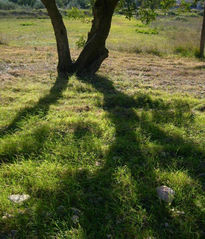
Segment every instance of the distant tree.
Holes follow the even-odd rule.
[[[67,6],[67,7],[72,8],[72,7],[76,7],[84,9],[86,9],[90,7],[90,0],[69,0]]]
[[[7,0],[0,0],[0,9],[5,10],[10,10],[14,9],[18,7],[18,5],[13,2],[11,2]]]
[[[200,54],[199,54],[202,59],[204,57],[204,53],[205,41],[205,1],[203,5],[204,5],[204,7],[203,20],[201,33],[200,48]]]
[[[88,8],[90,1],[91,0],[56,0],[56,3],[58,7],[63,8],[68,6],[69,7],[78,6],[80,8]],[[38,9],[41,5],[39,3],[40,0],[0,0],[0,1],[5,2],[9,1],[10,2],[23,6],[37,7]]]

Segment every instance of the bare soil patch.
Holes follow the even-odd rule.
[[[164,58],[151,55],[131,54],[121,54],[118,52],[112,52],[110,56],[107,60],[103,68],[107,73],[112,72],[115,74],[122,74],[130,78],[130,80],[138,82],[138,84],[153,89],[168,91],[170,93],[181,93],[186,94],[186,93],[195,95],[195,97],[203,98],[205,95],[205,62],[202,62],[196,59],[186,58],[173,58],[175,57]]]
[[[164,58],[151,55],[131,54],[121,53],[112,51],[109,58],[104,63],[99,73],[115,77],[122,77],[131,82],[134,82],[138,85],[147,88],[166,91],[170,93],[174,93],[191,94],[198,98],[205,98],[205,63],[193,58],[173,58],[175,57]],[[56,73],[56,67],[57,57],[55,48],[48,47],[20,48],[5,46],[1,46],[0,71],[0,85],[5,84],[8,82],[10,83],[25,77],[33,79],[36,77],[47,77]],[[74,57],[78,56],[75,50],[73,53]]]

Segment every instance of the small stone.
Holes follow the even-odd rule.
[[[159,199],[164,201],[168,203],[171,203],[173,201],[175,192],[170,188],[164,185],[156,188]]]
[[[182,211],[177,210],[176,213],[178,215],[184,215],[185,213],[186,212]]]
[[[73,215],[72,218],[73,223],[75,224],[79,223],[79,216],[75,215]]]
[[[175,216],[182,215],[186,214],[185,213],[184,211],[180,211],[173,208],[171,210]]]
[[[71,210],[72,210],[74,214],[79,216],[81,213],[81,211],[79,209],[75,208],[72,207]]]
[[[167,222],[164,224],[166,228],[167,226],[168,228],[169,224]]]
[[[100,166],[101,165],[100,162],[96,162],[95,164],[96,166]]]
[[[21,194],[17,194],[15,195],[11,195],[9,196],[9,200],[15,203],[20,203],[25,201],[29,199],[31,197],[29,195],[25,194],[19,195]]]
[[[2,216],[3,221],[4,220],[7,220],[5,219],[11,218],[14,216],[12,215],[7,213],[6,212],[4,216]]]

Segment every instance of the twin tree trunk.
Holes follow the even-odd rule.
[[[76,62],[72,62],[70,52],[68,40],[67,33],[62,17],[56,5],[55,0],[42,0],[42,1],[46,8],[51,19],[56,38],[58,55],[58,65],[57,69],[59,74],[65,74],[77,72],[75,73],[80,74],[94,74],[100,67],[104,59],[108,57],[108,51],[105,46],[106,40],[109,34],[111,25],[112,17],[116,6],[119,0],[96,0],[93,9],[93,20],[91,29],[88,35],[87,41],[84,48],[80,54]]]

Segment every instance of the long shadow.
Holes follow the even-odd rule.
[[[55,104],[62,96],[63,91],[67,88],[68,77],[58,77],[50,90],[48,94],[39,99],[39,101],[33,106],[24,108],[18,112],[16,116],[8,126],[0,130],[0,139],[4,137],[4,136],[8,136],[13,134],[18,131],[21,131],[21,123],[26,124],[30,117],[34,116],[38,116],[39,119],[45,117],[48,113],[50,105]],[[39,155],[47,138],[49,134],[49,129],[43,126],[39,128],[35,129],[32,133],[32,137],[35,142],[35,145],[29,145],[26,141],[22,141],[22,148],[20,154],[26,158],[29,158],[31,154]],[[7,150],[6,154],[3,151],[0,157],[0,163],[5,162],[11,162],[15,159],[14,155],[19,153],[17,148],[12,148],[12,150]]]
[[[179,127],[183,126],[189,128],[190,123],[193,123],[194,119],[193,113],[187,114],[190,110],[188,106],[182,104],[176,105],[175,112],[169,108],[169,105],[160,100],[153,100],[147,95],[142,95],[136,98],[127,95],[115,89],[113,82],[106,78],[98,76],[94,78],[77,78],[80,80],[92,84],[93,87],[104,95],[104,102],[102,107],[108,112],[108,117],[114,125],[116,132],[115,137],[115,141],[112,145],[109,151],[112,160],[114,155],[122,157],[122,155],[126,157],[124,162],[127,162],[127,154],[131,156],[138,152],[140,147],[139,148],[140,143],[137,138],[136,131],[137,126],[143,131],[143,134],[148,135],[152,141],[156,141],[167,148],[164,149],[170,150],[173,149],[166,146],[178,146],[177,153],[169,156],[181,156],[188,157],[189,155],[193,155],[199,159],[198,163],[203,162],[205,151],[192,141],[185,140],[179,135],[168,134],[163,129],[159,127],[158,123],[172,123]],[[141,110],[151,110],[152,117],[148,119],[142,115],[137,113]],[[128,148],[124,148],[124,145],[119,142],[123,139],[128,142]],[[189,170],[193,172],[197,168],[192,165],[188,165],[190,166]],[[107,162],[107,163],[112,164],[113,160]],[[185,163],[184,167],[186,168],[189,166]],[[123,147],[121,150],[121,144]],[[114,146],[115,150],[112,150]],[[137,152],[135,152],[136,148]]]
[[[80,169],[75,173],[65,174],[61,179],[61,183],[55,192],[42,189],[35,193],[40,202],[39,207],[36,212],[37,216],[35,228],[38,238],[45,238],[45,230],[49,234],[49,229],[52,228],[52,221],[59,221],[58,227],[63,234],[69,229],[78,227],[71,219],[72,215],[71,208],[75,208],[80,209],[80,224],[84,234],[78,238],[100,239],[113,238],[120,239],[149,238],[149,231],[156,238],[191,238],[183,228],[183,225],[173,218],[168,207],[164,204],[157,203],[156,187],[159,186],[155,171],[157,167],[167,170],[174,165],[176,170],[184,168],[192,178],[196,178],[199,163],[203,161],[205,154],[204,150],[191,142],[185,141],[181,136],[171,135],[158,126],[157,120],[162,120],[162,112],[168,116],[166,120],[186,127],[193,119],[184,115],[179,111],[173,118],[167,105],[159,100],[152,100],[149,96],[145,95],[136,98],[125,94],[117,90],[109,79],[98,76],[91,78],[78,77],[79,80],[90,84],[105,97],[102,107],[107,112],[107,116],[115,130],[115,138],[104,157],[105,161],[103,165],[93,173],[91,171]],[[56,102],[62,95],[62,91],[66,88],[67,80],[62,84],[61,80],[56,82],[49,95],[42,98],[35,107],[29,108],[30,113],[35,115],[40,107],[46,116],[50,104]],[[144,142],[138,135],[137,130],[150,137],[151,141],[159,143],[166,153],[166,157],[160,154],[153,156],[149,147],[144,145],[146,140]],[[27,110],[21,111],[5,132],[5,134],[18,130],[17,124],[27,114]],[[82,130],[77,127],[74,133],[76,140],[83,138],[86,133],[86,128]],[[152,109],[154,117],[151,119],[138,112],[147,109]],[[203,231],[204,222],[199,222],[196,231]],[[173,226],[170,228],[165,228],[164,223],[168,221]],[[50,211],[49,222],[47,214],[43,216],[42,211]],[[172,161],[173,158],[178,159],[176,166]],[[194,208],[194,199],[188,203]],[[62,205],[62,212],[59,213],[59,205]],[[193,157],[197,157],[199,161],[192,161]],[[178,146],[177,152],[176,145]]]
[[[2,137],[8,134],[12,134],[16,131],[20,130],[20,128],[18,124],[31,116],[37,115],[41,118],[45,117],[47,114],[49,110],[50,105],[55,104],[62,96],[63,91],[66,89],[68,81],[68,77],[57,77],[57,78],[53,86],[50,90],[48,94],[39,99],[39,100],[34,106],[23,108],[25,109],[20,110],[12,121],[9,125],[2,129],[0,129],[0,137]]]
[[[115,128],[115,140],[112,144],[106,156],[106,161],[103,167],[97,171],[94,175],[87,171],[80,171],[75,180],[78,182],[82,191],[82,195],[84,208],[82,208],[86,220],[81,224],[89,238],[105,238],[113,235],[109,238],[136,238],[137,233],[141,239],[146,235],[146,227],[148,227],[146,219],[152,215],[152,223],[154,234],[157,238],[172,238],[176,236],[179,238],[187,238],[187,233],[183,230],[183,226],[171,216],[170,211],[164,204],[156,204],[156,188],[158,184],[154,170],[158,166],[167,170],[172,164],[171,158],[176,157],[180,160],[175,168],[187,170],[191,177],[196,177],[197,169],[205,154],[204,150],[193,144],[193,142],[186,142],[183,138],[165,134],[164,130],[160,128],[154,122],[145,119],[136,113],[135,109],[144,108],[156,109],[155,116],[158,111],[159,117],[163,109],[168,112],[167,106],[161,102],[151,100],[149,97],[142,97],[135,99],[115,89],[114,84],[108,79],[100,76],[92,78],[77,78],[81,81],[89,83],[98,91],[104,95],[104,103],[102,107],[108,112],[108,117]],[[146,151],[136,133],[137,128],[150,135],[152,140],[156,140],[169,152],[165,159],[158,154],[154,159],[148,149],[146,153]],[[140,195],[132,195],[129,184],[124,186],[119,184],[122,190],[118,189],[122,193],[127,188],[128,191],[123,199],[116,188],[116,182],[115,175],[119,169],[131,172],[130,180],[134,180],[134,184]],[[137,219],[137,214],[142,212],[136,205],[137,201],[145,212],[145,219],[141,221]],[[179,124],[186,124],[186,120],[192,122],[192,117],[186,118],[179,114],[178,121]],[[164,226],[164,220],[172,221],[172,228],[166,229]],[[190,154],[198,157],[199,161],[195,163],[189,160]],[[176,152],[172,151],[176,145],[181,149]],[[199,223],[199,230],[202,230],[203,225]],[[76,199],[74,206],[79,207]],[[170,143],[173,147],[167,147]],[[194,200],[189,204],[194,204]],[[100,183],[103,182],[103,187]],[[141,230],[141,235],[138,234]]]
[[[164,103],[157,100],[152,100],[149,96],[145,95],[135,98],[127,95],[115,89],[113,82],[106,78],[97,76],[93,78],[83,78],[78,77],[79,80],[91,84],[97,91],[102,93],[104,97],[104,101],[101,107],[107,112],[107,116],[115,129],[115,138],[104,157],[106,162],[97,170],[94,173],[88,170],[79,169],[75,174],[65,174],[61,181],[61,186],[55,191],[40,190],[38,193],[42,201],[39,205],[37,212],[38,217],[37,221],[45,226],[45,228],[39,228],[39,238],[43,238],[44,232],[49,228],[49,223],[45,225],[46,217],[41,215],[43,210],[51,210],[52,219],[59,222],[58,227],[64,237],[68,229],[79,227],[71,220],[74,213],[72,207],[76,211],[80,210],[80,225],[83,231],[83,236],[78,238],[99,239],[113,238],[120,239],[150,238],[150,231],[155,238],[192,238],[183,227],[183,220],[179,221],[172,216],[170,211],[170,207],[162,203],[159,203],[156,193],[156,187],[159,186],[155,171],[157,167],[167,170],[174,165],[172,158],[178,159],[177,165],[175,165],[176,170],[185,168],[191,177],[195,178],[199,162],[196,163],[190,160],[190,155],[195,156],[202,161],[205,154],[204,150],[191,142],[187,142],[179,136],[169,135],[152,119],[147,118],[138,113],[144,109],[152,109],[155,118],[162,120],[162,111],[167,115],[167,122],[172,122],[173,118],[169,116],[169,107]],[[163,147],[167,155],[166,157],[159,155],[153,156],[148,147],[147,148],[142,144],[146,143],[138,136],[137,130],[141,130],[144,135],[149,135],[151,141],[157,142]],[[183,126],[192,122],[192,117],[185,117],[179,111],[175,117],[176,124]],[[83,139],[86,129],[76,128],[75,136],[77,140]],[[196,230],[203,231],[204,223],[200,222]],[[195,207],[194,199],[186,203]],[[163,225],[168,221],[171,227],[167,228]],[[62,205],[62,212],[59,213],[59,205]],[[176,150],[176,144],[180,150]]]

